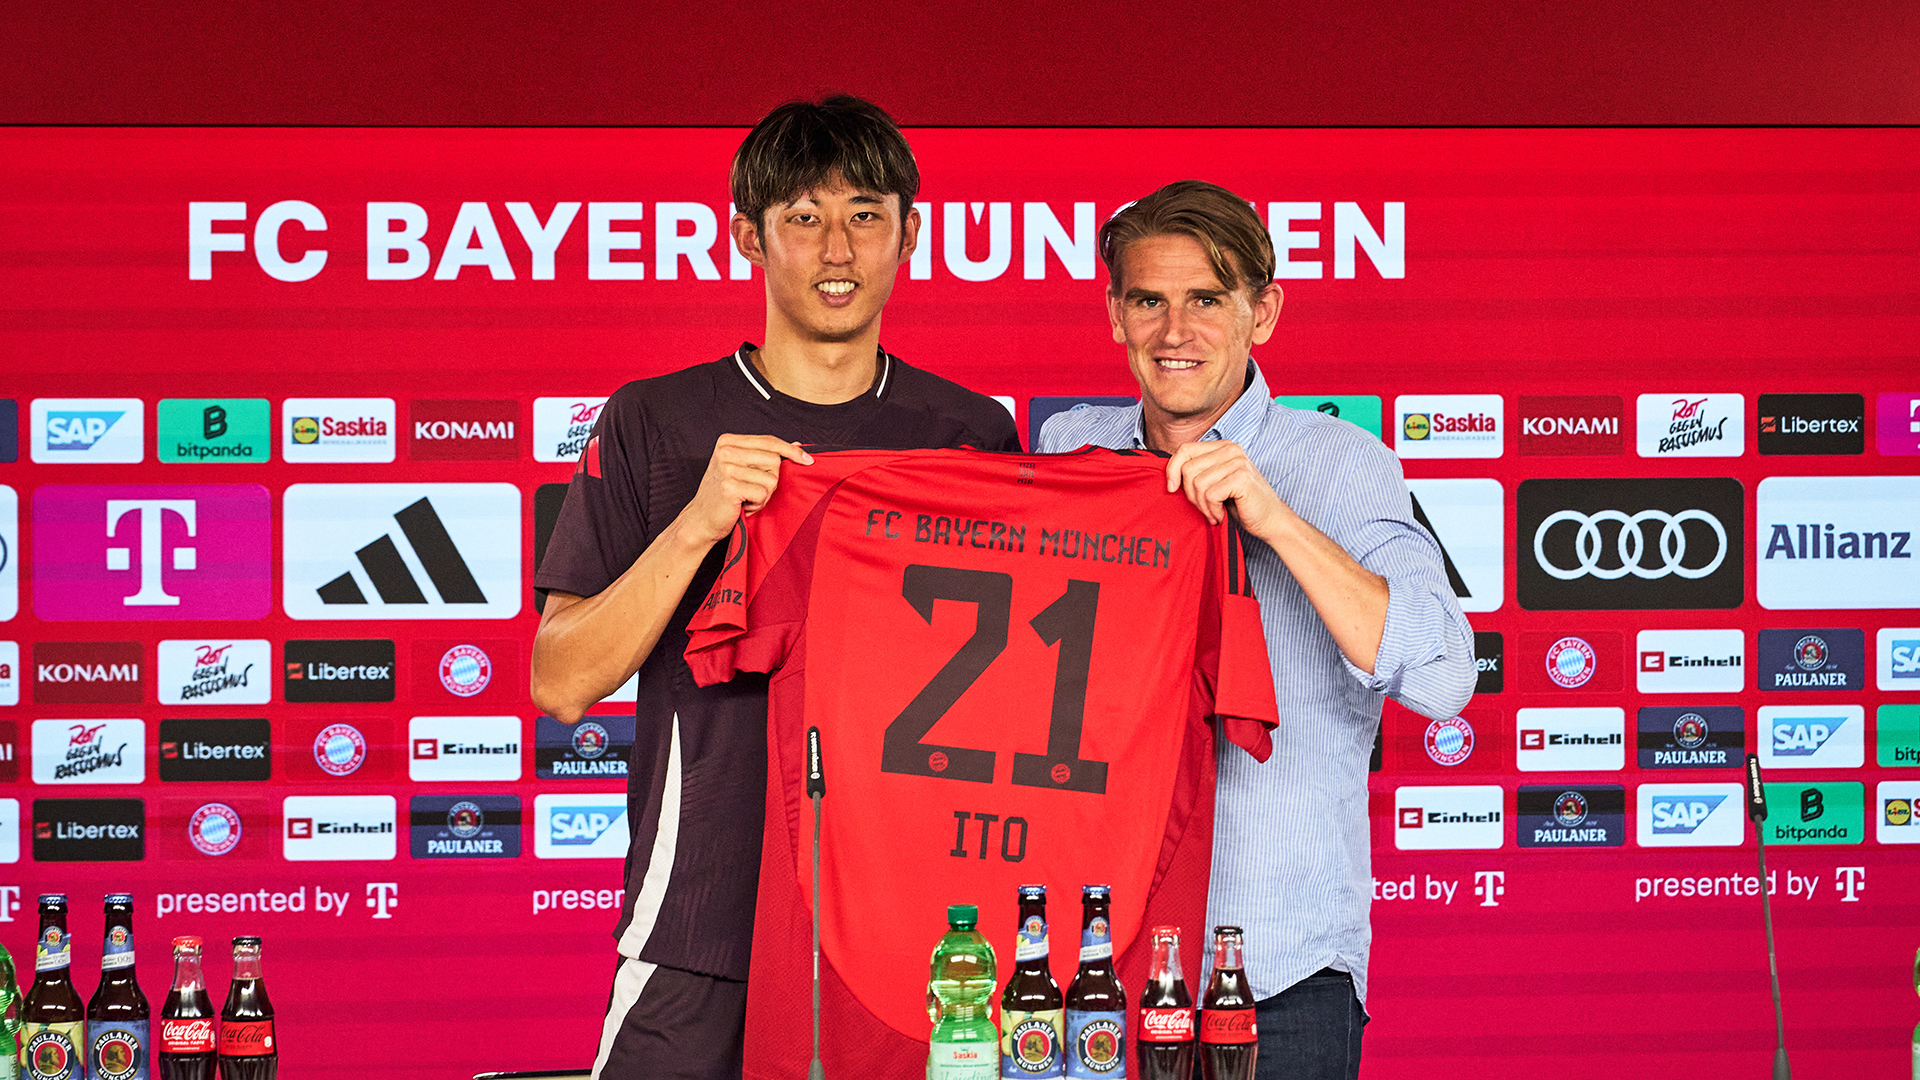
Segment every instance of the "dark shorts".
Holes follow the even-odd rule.
[[[593,1069],[594,1080],[737,1080],[741,1076],[746,1002],[746,983],[674,969],[623,957],[617,970]]]

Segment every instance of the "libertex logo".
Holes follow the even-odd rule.
[[[34,610],[40,618],[50,620],[116,620],[259,619],[271,609],[271,498],[260,485],[55,485],[38,487],[33,494],[34,560]]]

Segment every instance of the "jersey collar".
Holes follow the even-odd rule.
[[[1247,363],[1247,383],[1241,395],[1202,437],[1201,441],[1232,441],[1244,447],[1260,430],[1267,410],[1271,403],[1271,394],[1256,362],[1250,356]],[[1148,449],[1145,438],[1143,405],[1135,405],[1136,423],[1132,441],[1134,449]]]
[[[736,367],[753,388],[766,400],[773,400],[773,390],[759,374],[747,357],[747,353],[758,349],[751,342],[743,342],[732,358]],[[869,392],[876,399],[884,399],[885,392],[891,380],[894,358],[882,348],[877,348],[877,376]]]

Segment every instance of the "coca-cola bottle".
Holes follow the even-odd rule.
[[[1065,1076],[1077,1080],[1123,1080],[1126,1074],[1126,993],[1114,970],[1109,910],[1110,888],[1104,885],[1087,885],[1083,887],[1083,916],[1079,968],[1064,998],[1066,1029]]]
[[[159,1035],[158,1067],[160,1080],[214,1080],[217,1056],[216,1018],[205,985],[202,966],[202,939],[197,936],[174,937],[172,944],[175,966],[172,987],[163,1006]]]
[[[1201,1006],[1198,1038],[1203,1080],[1253,1080],[1258,1050],[1255,1005],[1244,971],[1242,929],[1234,926],[1216,926],[1214,932],[1213,974]]]
[[[105,921],[101,980],[88,1005],[88,1067],[91,1080],[149,1080],[150,1006],[136,979],[134,944],[131,929],[133,898],[129,893],[113,893],[104,898]]]
[[[1158,926],[1151,930],[1152,952],[1147,984],[1141,1000],[1140,1024],[1135,1036],[1139,1075],[1135,1080],[1191,1080],[1195,1053],[1195,1009],[1183,977],[1179,954],[1179,929],[1171,926]]]
[[[39,897],[40,929],[36,945],[36,979],[24,998],[20,1033],[22,1074],[30,1080],[80,1080],[84,1077],[85,1007],[71,980],[71,941],[67,931],[67,895],[45,894]]]
[[[222,1080],[274,1080],[277,1073],[277,1045],[274,1026],[274,1012],[263,982],[261,966],[261,938],[253,935],[232,938],[234,966],[233,980],[222,1010],[218,1061]]]
[[[1012,1080],[1046,1080],[1063,1076],[1064,1015],[1062,994],[1049,969],[1049,949],[1045,885],[1025,885],[1018,888],[1019,915],[1013,971],[1002,995],[1000,1076]]]

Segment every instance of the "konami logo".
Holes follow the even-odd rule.
[[[34,678],[33,700],[38,704],[59,703],[137,703],[145,700],[142,661],[143,648],[140,642],[74,642],[38,641],[33,644]]]
[[[1588,396],[1521,396],[1518,401],[1521,420],[1518,453],[1523,456],[1620,455],[1624,448],[1622,433],[1623,401],[1618,395]]]
[[[519,455],[518,422],[519,402],[503,400],[414,400],[409,405],[408,459],[413,460],[515,460]]]

